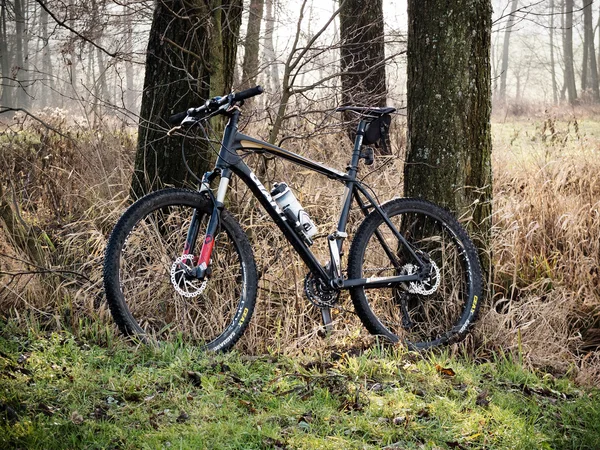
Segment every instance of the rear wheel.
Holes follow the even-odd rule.
[[[383,210],[415,251],[430,261],[431,268],[428,277],[420,282],[402,283],[393,287],[367,289],[360,287],[351,289],[351,295],[356,311],[364,325],[372,334],[381,335],[394,342],[403,341],[412,349],[423,349],[458,340],[464,336],[477,315],[481,293],[481,270],[475,247],[465,231],[451,214],[431,203],[416,199],[397,199],[383,205]],[[379,214],[375,210],[363,222],[356,233],[349,255],[348,275],[350,279],[407,275],[417,272],[416,262]]]
[[[105,255],[104,284],[108,303],[112,314],[121,331],[147,342],[182,340],[217,351],[227,351],[239,340],[247,326],[254,310],[257,287],[257,273],[251,247],[245,234],[239,225],[227,211],[221,212],[219,230],[216,237],[209,268],[210,276],[203,281],[185,275],[185,266],[192,266],[197,258],[207,225],[213,210],[211,201],[198,192],[179,189],[167,189],[147,195],[132,205],[118,221],[109,239]],[[195,212],[200,222],[197,245],[188,251],[189,255],[182,257],[190,222]]]

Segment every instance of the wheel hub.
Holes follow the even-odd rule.
[[[172,264],[170,272],[170,280],[175,290],[181,295],[185,297],[191,298],[199,296],[206,288],[208,280],[206,278],[202,281],[188,274],[194,269],[194,256],[190,254],[179,256]]]
[[[425,277],[422,281],[412,281],[407,284],[403,283],[403,288],[408,292],[413,294],[430,295],[436,292],[440,284],[440,271],[436,263],[433,260],[429,261],[430,267],[429,275]],[[409,263],[404,265],[401,272],[402,275],[411,275],[416,273],[418,268],[417,266]]]

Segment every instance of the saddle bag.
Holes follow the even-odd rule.
[[[363,145],[372,145],[377,143],[381,139],[387,139],[388,132],[391,122],[391,117],[389,114],[385,114],[374,120],[367,125],[363,138]]]

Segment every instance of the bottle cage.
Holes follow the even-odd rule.
[[[388,113],[375,119],[368,124],[365,130],[363,138],[363,145],[370,145],[375,144],[381,139],[387,139],[388,132],[390,125],[391,121],[391,117]]]

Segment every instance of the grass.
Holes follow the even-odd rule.
[[[508,355],[498,355],[478,362],[440,352],[421,355],[376,345],[362,352],[353,347],[332,349],[325,340],[314,343],[318,351],[295,358],[272,354],[253,358],[233,352],[225,355],[203,354],[193,347],[174,345],[157,350],[129,345],[117,339],[102,340],[69,334],[24,332],[13,323],[0,323],[0,447],[36,449],[151,448],[287,449],[416,448],[596,448],[600,447],[600,390],[577,388],[568,380],[537,371],[529,371]]]

